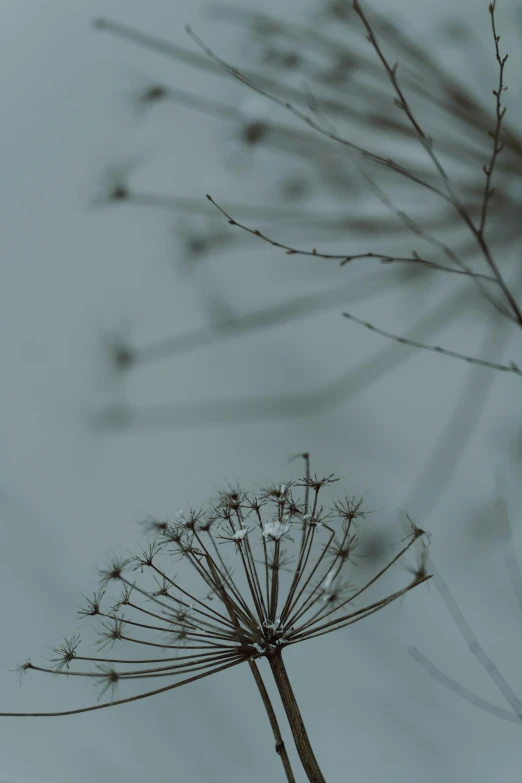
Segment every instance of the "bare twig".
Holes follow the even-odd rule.
[[[319,258],[329,260],[339,260],[341,267],[352,261],[366,258],[379,260],[383,263],[403,262],[408,263],[414,263],[435,270],[464,275],[496,283],[498,282],[495,277],[478,273],[468,269],[457,269],[439,264],[421,257],[414,250],[411,256],[402,257],[383,253],[368,252],[357,254],[329,254],[316,249],[308,250],[298,249],[290,245],[276,241],[257,229],[250,228],[235,219],[207,193],[207,198],[227,219],[229,224],[238,228],[264,241],[272,246],[286,251],[286,255],[296,255]]]
[[[433,346],[418,342],[409,338],[401,337],[381,329],[368,322],[358,318],[352,314],[347,312],[343,312],[343,316],[350,320],[363,326],[372,331],[396,342],[410,346],[434,352],[464,361],[468,363],[486,367],[500,371],[515,374],[522,378],[522,371],[513,361],[508,365],[504,365],[482,359],[476,358],[447,349],[440,346]]]
[[[494,189],[491,188],[491,180],[497,157],[502,150],[504,145],[500,143],[500,133],[503,118],[506,112],[506,107],[502,108],[501,101],[501,93],[508,89],[503,84],[504,68],[508,57],[507,53],[502,59],[500,55],[499,44],[500,37],[496,35],[495,18],[495,14],[496,0],[493,0],[488,9],[491,17],[491,24],[495,47],[495,54],[499,67],[499,82],[497,90],[492,91],[496,98],[496,123],[494,131],[490,131],[489,134],[493,140],[493,148],[489,164],[484,166],[483,170],[486,176],[479,228],[480,235],[484,232],[487,215],[488,204],[494,193]]]
[[[493,257],[483,232],[481,224],[477,226],[474,222],[466,207],[458,196],[448,175],[438,156],[434,150],[432,138],[426,135],[417,121],[397,79],[398,62],[391,66],[386,58],[377,40],[371,25],[361,7],[359,0],[353,0],[354,9],[361,19],[367,31],[367,37],[376,52],[388,75],[397,95],[396,104],[400,110],[404,112],[414,129],[419,140],[442,179],[450,201],[475,238],[486,262],[493,272],[503,293],[513,312],[520,327],[522,327],[522,313],[503,277]],[[497,133],[494,133],[495,151],[497,148]],[[494,3],[489,8],[493,20]],[[497,111],[500,112],[499,106],[500,92],[497,98]],[[495,35],[495,43],[498,50],[498,41]],[[497,120],[497,128],[499,133],[500,126]],[[499,114],[501,121],[503,115]]]

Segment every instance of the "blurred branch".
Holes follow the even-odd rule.
[[[241,337],[250,332],[273,327],[305,317],[309,317],[329,309],[334,305],[346,303],[347,299],[359,302],[383,293],[385,285],[381,274],[375,273],[359,281],[320,292],[306,295],[274,305],[261,307],[246,314],[215,321],[210,326],[196,329],[162,340],[141,348],[125,347],[129,355],[125,361],[128,366],[142,365],[176,356],[189,351],[207,347],[228,338]]]
[[[505,564],[509,579],[519,607],[522,614],[522,574],[516,553],[512,531],[507,508],[507,502],[505,497],[501,500],[505,527],[505,534],[507,539],[508,551],[505,557]]]
[[[417,508],[420,503],[424,517],[428,518],[435,508],[441,501],[451,479],[455,477],[459,464],[472,437],[483,412],[494,384],[498,377],[496,373],[491,373],[484,377],[480,366],[476,366],[467,376],[457,402],[440,433],[430,453],[424,461],[409,491],[405,504],[409,508]],[[502,355],[508,335],[505,321],[497,317],[491,329],[488,323],[484,336],[480,355]]]
[[[481,698],[474,693],[446,675],[432,663],[430,659],[421,652],[414,645],[408,648],[409,655],[420,664],[426,672],[441,684],[461,697],[476,707],[507,721],[520,725],[522,721],[522,716],[499,707]]]
[[[393,342],[374,354],[363,360],[338,378],[312,391],[280,395],[267,395],[255,398],[218,401],[208,400],[184,402],[168,406],[145,408],[117,406],[103,411],[92,420],[93,426],[101,430],[136,428],[190,427],[270,419],[291,418],[321,414],[355,397],[370,385],[409,359],[412,354],[400,351]],[[426,337],[444,327],[460,314],[462,306],[468,296],[468,291],[458,291],[431,310],[415,323],[411,331],[422,337]]]
[[[433,581],[446,607],[459,631],[467,643],[472,654],[492,680],[499,691],[510,705],[518,717],[522,720],[522,702],[514,693],[503,677],[494,663],[485,652],[452,595],[448,587],[438,572],[430,561],[430,569],[433,574]]]
[[[341,144],[348,149],[358,153],[364,158],[380,165],[396,173],[414,183],[434,193],[448,203],[453,204],[452,198],[435,186],[418,177],[409,169],[390,158],[386,158],[326,128],[312,117],[299,109],[289,101],[285,101],[274,94],[256,84],[247,76],[218,56],[187,26],[186,31],[198,46],[204,51],[206,55],[223,68],[225,72],[251,89],[292,114],[322,135]]]

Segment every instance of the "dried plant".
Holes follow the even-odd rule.
[[[190,52],[109,20],[98,21],[97,27],[215,74],[228,75],[301,122],[301,127],[261,118],[247,120],[237,108],[154,82],[136,97],[141,110],[167,100],[234,123],[241,143],[250,148],[265,145],[305,162],[325,191],[342,198],[342,213],[335,214],[302,208],[224,203],[136,192],[129,183],[127,169],[112,169],[107,181],[106,201],[210,214],[219,211],[239,237],[260,240],[288,254],[339,262],[349,269],[356,262],[380,262],[397,269],[413,269],[431,282],[433,273],[468,283],[505,321],[522,328],[522,314],[504,252],[520,235],[520,179],[522,136],[506,123],[503,103],[505,55],[501,55],[495,23],[495,1],[489,7],[498,70],[493,127],[490,110],[407,35],[377,13],[370,19],[359,1],[328,3],[323,16],[353,31],[352,21],[359,20],[376,60],[314,28],[280,23],[261,14],[220,9],[225,19],[245,22],[259,39],[269,65],[307,76],[314,85],[304,90],[261,73],[233,68],[189,30],[204,53]],[[261,695],[287,779],[295,780],[276,715],[256,662],[265,657],[276,683],[303,767],[310,781],[324,781],[283,663],[283,649],[347,626],[376,612],[428,579],[425,533],[414,525],[389,562],[359,586],[352,582],[359,538],[360,502],[349,498],[328,507],[319,495],[335,479],[311,477],[308,468],[302,482],[272,486],[257,493],[227,490],[206,510],[178,514],[173,521],[153,521],[149,526],[150,539],[139,553],[124,559],[114,558],[101,574],[103,584],[80,614],[100,618],[99,648],[102,653],[117,645],[142,645],[162,650],[162,658],[93,657],[80,654],[78,634],[56,647],[50,667],[26,662],[18,669],[92,678],[110,700],[74,710],[23,715],[70,715],[119,705],[165,692],[243,663],[248,663]],[[266,308],[140,349],[115,340],[112,360],[121,373],[146,362],[159,361],[233,335],[302,317],[316,310],[344,303],[347,294],[364,299],[364,281],[358,292],[351,284]],[[177,411],[184,424],[301,413],[345,399],[348,385],[344,376],[315,393],[188,406]],[[517,363],[467,355],[425,341],[451,311],[456,318],[470,298],[466,290],[422,318],[410,337],[397,336],[347,311],[343,316],[405,346],[430,350],[491,369],[522,375]],[[343,241],[344,235],[374,231],[396,242],[422,241],[427,251],[386,249],[326,251],[278,238],[263,226],[267,223],[327,233],[327,240]],[[473,652],[510,703],[513,713],[498,709],[444,677],[418,650],[411,653],[436,677],[474,703],[509,720],[519,721],[522,710],[439,580],[440,591]],[[354,602],[373,587],[417,543],[421,549],[405,586],[357,608]],[[234,243],[226,229],[212,227],[207,235],[188,236],[187,244],[198,258],[221,243]],[[115,695],[124,680],[171,677],[168,685],[124,698]],[[418,117],[419,104],[452,123],[452,132],[435,140]],[[386,211],[367,219],[357,211],[361,177]],[[135,412],[113,409],[100,419],[101,424],[134,422]],[[377,377],[373,367],[349,381],[356,393]],[[193,591],[191,579],[172,573],[171,562],[200,579],[202,592]],[[397,117],[382,110],[390,85]],[[145,422],[164,421],[171,410],[153,410]],[[407,186],[391,200],[384,188],[391,182]],[[112,603],[106,596],[112,584],[121,586],[122,594]],[[384,137],[395,157],[371,145]],[[398,50],[401,67],[384,52],[389,46]],[[297,201],[307,187],[287,188]],[[409,158],[414,143],[425,159]],[[427,196],[428,206],[420,210],[418,192]],[[383,174],[384,186],[374,180],[374,169]],[[91,664],[91,670],[76,671],[80,663]]]
[[[299,163],[300,187],[286,190],[295,201],[305,202],[312,180],[317,191],[341,200],[347,215],[342,221],[335,215],[301,215],[316,234],[326,229],[326,241],[342,242],[348,232],[350,244],[334,251],[306,244],[302,229],[298,243],[281,236],[285,222],[258,210],[252,223],[243,204],[231,207],[208,195],[207,199],[241,236],[259,240],[289,255],[315,258],[346,267],[379,262],[404,273],[397,280],[406,286],[406,272],[415,272],[430,288],[435,274],[465,284],[491,307],[492,314],[506,325],[522,329],[522,311],[518,302],[521,280],[509,252],[520,239],[522,137],[518,127],[507,117],[504,103],[506,55],[502,53],[496,22],[496,0],[488,6],[498,77],[492,98],[477,97],[458,70],[452,73],[415,38],[380,13],[366,11],[367,4],[352,0],[325,2],[311,25],[282,21],[258,11],[245,11],[235,6],[213,6],[213,15],[250,33],[249,53],[258,52],[257,69],[233,67],[189,29],[189,33],[203,52],[203,58],[114,22],[104,22],[105,30],[216,74],[228,75],[301,124],[274,121],[270,115],[249,120],[236,108],[164,88],[157,100],[168,100],[237,124],[237,136],[245,146],[284,151]],[[513,722],[521,721],[521,704],[478,642],[440,576],[434,579],[449,611],[474,654],[513,709],[511,713],[484,701],[442,673],[415,647],[412,654],[433,676],[479,707]],[[371,371],[357,378],[346,376],[309,395],[273,396],[232,406],[246,417],[312,412],[358,392],[382,373]],[[502,342],[490,335],[482,356],[473,356],[426,340],[443,308],[439,307],[429,323],[425,316],[406,336],[397,335],[349,311],[343,317],[401,345],[434,352],[478,366],[522,377],[519,363],[499,361],[487,348],[502,349]],[[441,462],[451,450],[450,465],[458,460],[488,394],[472,398],[468,384],[450,422],[468,420],[458,444],[442,438],[432,458]],[[137,362],[172,357],[186,345],[207,344],[212,338],[202,332],[164,342],[136,354]],[[219,404],[157,411],[162,422],[192,414],[192,420],[229,420],[229,405]],[[337,304],[335,294],[308,299],[308,309],[290,306],[275,313],[277,322],[311,313],[314,308]],[[267,326],[271,310],[225,324],[225,334]],[[383,209],[368,220],[361,212],[361,180],[367,185]],[[458,22],[450,31],[460,49],[472,46],[467,25]],[[369,250],[358,246],[365,233],[375,233],[380,245]],[[432,496],[440,494],[431,461],[427,466]],[[450,316],[455,319],[473,299],[466,293]],[[386,191],[393,185],[393,199]]]
[[[430,561],[429,566],[435,586],[449,614],[462,637],[467,644],[470,652],[511,709],[505,709],[480,696],[443,672],[422,652],[415,646],[409,647],[409,654],[424,668],[427,673],[445,687],[475,707],[498,718],[522,726],[522,702],[483,647],[473,629],[461,610],[444,579]],[[499,517],[495,520],[501,529],[501,534],[506,545],[505,565],[518,605],[518,609],[522,612],[522,573],[516,554],[505,497],[500,504]]]
[[[231,77],[281,114],[278,120],[267,112],[253,117],[238,107],[154,82],[136,97],[149,108],[162,100],[233,124],[239,144],[250,148],[263,147],[294,162],[290,181],[310,182],[332,204],[339,202],[342,210],[320,212],[302,206],[309,188],[287,188],[297,206],[212,202],[237,231],[237,242],[254,237],[288,253],[340,263],[348,269],[356,263],[385,263],[387,272],[339,286],[237,316],[224,315],[207,327],[141,347],[126,346],[125,372],[141,365],[161,361],[237,335],[286,323],[344,303],[343,317],[403,346],[429,351],[521,377],[522,372],[516,361],[499,362],[495,355],[476,356],[430,342],[437,330],[464,317],[464,309],[475,304],[478,297],[490,304],[492,315],[504,317],[506,326],[522,327],[522,314],[517,299],[520,283],[507,252],[520,237],[522,138],[516,126],[509,123],[502,100],[507,56],[501,54],[495,23],[495,2],[489,6],[498,72],[494,103],[477,96],[458,72],[453,74],[413,36],[376,11],[369,15],[358,1],[323,2],[311,24],[283,22],[261,12],[214,4],[211,13],[228,24],[237,24],[250,35],[249,55],[257,58],[253,67],[236,68],[221,58],[189,29],[203,53],[184,48],[111,20],[98,20],[96,28],[216,76]],[[311,414],[350,399],[409,355],[383,351],[367,362],[313,390],[226,401],[204,400],[157,407],[110,407],[95,419],[100,427],[187,425]],[[390,288],[390,271],[402,288],[414,280],[418,299],[438,284],[433,275],[445,275],[457,285],[444,291],[444,299],[401,336],[347,309]],[[131,204],[211,214],[203,201],[135,192],[127,182],[117,190]],[[227,242],[233,250],[234,237],[218,224],[186,238],[198,258]],[[449,30],[460,47],[471,48],[470,32],[463,22]],[[319,235],[344,246],[334,252],[316,248],[315,236]],[[369,218],[363,188],[375,197],[377,208]],[[299,232],[299,243],[275,236],[278,229],[285,234]],[[360,248],[369,236],[388,247]],[[307,248],[303,238],[312,231],[315,243]]]
[[[450,267],[422,257],[415,251],[408,257],[373,251],[356,254],[331,254],[319,252],[316,248],[307,251],[279,243],[260,232],[239,223],[216,204],[229,223],[293,255],[305,255],[328,259],[338,259],[343,266],[359,258],[376,258],[386,263],[407,262],[439,271],[465,275],[471,278],[484,298],[503,316],[522,329],[522,312],[494,256],[485,232],[490,203],[495,195],[491,182],[498,156],[504,150],[504,144],[500,141],[503,121],[506,110],[502,103],[502,93],[507,89],[504,84],[504,69],[508,56],[501,57],[495,23],[495,2],[489,5],[496,59],[499,66],[498,88],[492,92],[496,99],[496,120],[494,128],[487,133],[493,141],[488,163],[482,166],[485,180],[476,209],[465,201],[449,174],[433,138],[424,131],[405,93],[397,75],[399,62],[392,63],[385,54],[372,25],[358,0],[353,0],[353,10],[362,22],[368,39],[390,81],[395,97],[394,102],[410,127],[414,137],[424,152],[436,176],[435,184],[428,173],[420,172],[409,165],[378,153],[327,127],[317,118],[262,88],[215,54],[188,27],[188,32],[201,49],[231,76],[289,112],[321,135],[338,143],[350,154],[354,153],[392,173],[409,184],[433,194],[447,204],[458,220],[471,234],[477,250],[488,270],[488,274],[479,273],[469,267],[449,245],[427,232],[410,214],[396,209],[381,191],[381,196],[397,214],[412,233],[425,239],[446,256]],[[346,312],[344,316],[381,334],[414,347],[427,349],[522,376],[522,372],[514,362],[506,365],[474,359],[437,346],[429,346],[415,341],[396,337]],[[494,284],[494,294],[485,284]],[[368,178],[375,190],[376,185]]]
[[[358,585],[354,580],[361,521],[365,516],[360,499],[346,497],[329,507],[323,500],[325,489],[338,480],[332,475],[320,478],[308,472],[309,457],[303,454],[307,468],[305,476],[296,482],[279,484],[254,492],[226,490],[206,510],[178,512],[171,521],[148,521],[149,541],[129,558],[113,557],[101,573],[101,587],[80,612],[81,617],[96,617],[100,622],[98,645],[100,652],[118,645],[146,647],[163,655],[151,658],[88,656],[79,651],[80,638],[77,634],[56,647],[49,667],[26,662],[19,670],[91,678],[100,688],[100,698],[108,694],[111,700],[78,709],[40,713],[5,713],[1,715],[52,716],[76,714],[123,704],[160,694],[246,662],[252,671],[270,721],[278,753],[289,781],[295,780],[274,709],[256,663],[266,658],[282,701],[299,756],[309,781],[325,781],[316,759],[283,660],[284,649],[348,626],[377,612],[430,578],[424,566],[427,535],[410,520],[410,530],[386,564]],[[420,566],[412,568],[406,585],[357,607],[356,601],[378,583],[417,544]],[[169,684],[128,697],[116,698],[117,687],[128,680],[143,680],[170,679]],[[113,584],[122,592],[112,604],[106,593]],[[196,576],[202,590],[193,589],[190,571]],[[89,670],[77,670],[83,663],[93,667]]]

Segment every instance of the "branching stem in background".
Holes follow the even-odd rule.
[[[522,377],[522,371],[515,362],[511,362],[508,366],[478,358],[472,357],[438,346],[434,346],[426,344],[404,337],[398,336],[377,327],[373,324],[362,320],[352,314],[347,312],[343,312],[344,317],[378,334],[401,344],[422,349],[461,360],[471,364],[482,366],[499,371],[504,372],[511,373]]]
[[[487,215],[488,203],[494,194],[494,189],[491,188],[491,180],[498,154],[501,152],[504,146],[500,141],[500,133],[503,118],[506,112],[506,108],[501,106],[501,100],[502,92],[507,90],[503,81],[505,64],[508,58],[507,54],[501,59],[499,47],[499,37],[496,33],[495,18],[495,14],[496,0],[489,5],[489,11],[491,18],[491,23],[495,49],[495,54],[499,67],[499,82],[497,90],[492,91],[496,98],[496,123],[494,131],[490,131],[489,134],[493,140],[493,148],[489,164],[484,166],[483,170],[486,176],[479,228],[479,233],[483,236]]]
[[[500,67],[499,89],[495,93],[497,100],[497,121],[495,131],[490,133],[495,144],[489,166],[484,168],[487,178],[480,223],[476,225],[466,207],[460,199],[445,169],[434,150],[433,140],[426,135],[414,114],[397,78],[398,63],[390,65],[379,44],[372,27],[358,0],[354,0],[353,5],[355,11],[361,19],[367,32],[367,36],[389,77],[397,97],[395,102],[399,109],[404,112],[422,146],[442,179],[446,194],[418,178],[389,158],[385,159],[325,128],[300,110],[255,84],[250,79],[216,55],[191,29],[187,28],[188,33],[203,51],[229,74],[260,94],[280,105],[321,133],[378,162],[437,193],[441,197],[451,203],[462,220],[472,233],[493,275],[489,276],[478,275],[467,269],[463,270],[479,284],[483,278],[497,283],[509,305],[509,312],[504,311],[493,301],[494,305],[522,327],[522,314],[492,255],[484,234],[487,203],[493,194],[489,185],[496,158],[502,147],[499,143],[500,128],[505,111],[501,109],[500,96],[503,89],[503,72],[506,58],[500,58],[494,20],[495,3],[489,5],[497,57]],[[341,259],[342,264],[357,258],[379,258],[386,261],[409,261],[416,260],[419,264],[450,271],[439,265],[432,264],[414,253],[411,258],[382,254],[371,253],[348,255],[319,254],[316,250],[302,251],[271,239],[265,234],[241,224],[208,195],[208,199],[220,210],[230,223],[288,253]],[[425,345],[412,340],[409,345],[440,353],[497,370],[522,374],[516,364],[504,365],[486,360],[472,358],[463,354],[438,347]],[[376,332],[399,342],[407,342],[405,338],[399,338],[375,327],[367,322],[345,313],[346,317],[364,325]]]

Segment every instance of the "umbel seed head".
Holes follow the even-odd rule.
[[[113,700],[71,712],[79,712],[131,701],[160,693],[248,661],[278,655],[285,648],[340,629],[371,615],[430,578],[425,566],[427,535],[408,518],[411,532],[394,546],[387,563],[371,576],[359,577],[357,549],[367,526],[361,500],[347,497],[332,501],[324,496],[338,479],[310,475],[305,454],[306,475],[295,482],[279,483],[251,493],[236,488],[223,492],[203,510],[178,511],[171,520],[145,523],[149,541],[130,557],[111,557],[107,566],[100,571],[101,588],[80,612],[81,616],[95,616],[99,622],[99,649],[105,656],[89,657],[78,653],[79,635],[57,647],[50,667],[26,666],[30,669],[71,676],[90,676],[100,687],[100,696],[109,693]],[[412,547],[419,551],[423,568],[408,569],[407,582],[393,591],[369,595]],[[165,680],[169,684],[115,701],[116,690],[125,680],[146,680]],[[125,647],[130,655],[110,657],[113,646]],[[108,596],[112,587],[121,588],[121,594],[111,602]],[[75,670],[81,661],[82,671]]]

